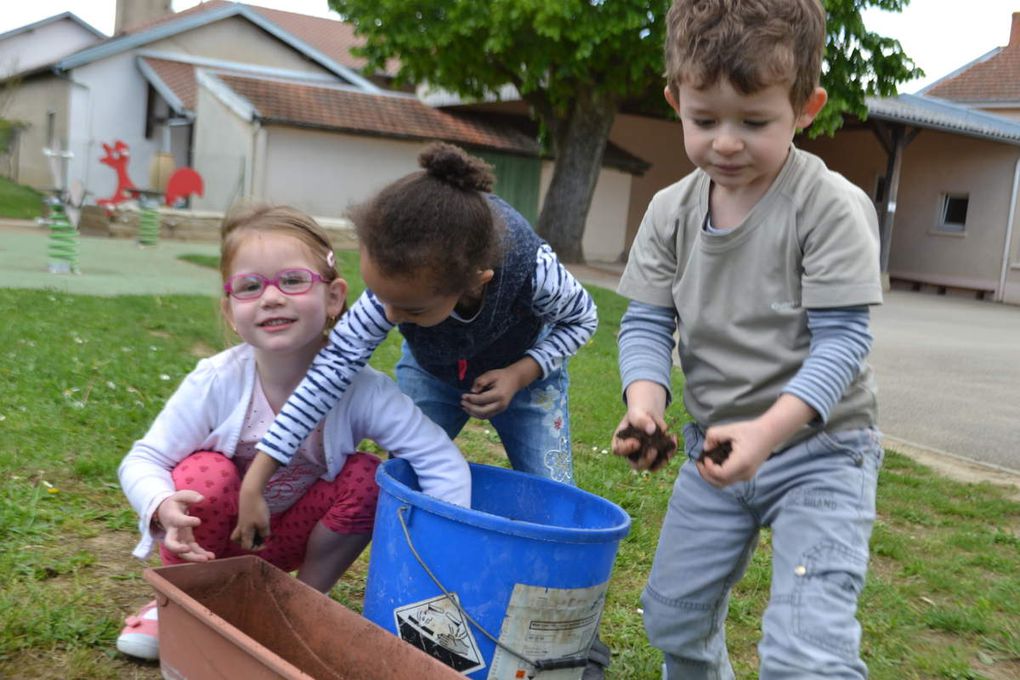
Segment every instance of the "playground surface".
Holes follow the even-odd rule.
[[[219,290],[219,274],[214,270],[177,259],[184,254],[218,255],[218,244],[162,240],[153,246],[141,247],[134,240],[83,236],[79,240],[79,267],[82,274],[53,274],[48,271],[48,228],[24,221],[0,220],[0,288],[49,289],[61,292],[106,296],[129,295],[193,294],[216,295]]]

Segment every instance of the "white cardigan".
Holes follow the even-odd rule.
[[[233,458],[254,387],[256,373],[253,347],[244,343],[201,361],[176,390],[142,439],[138,440],[120,464],[118,474],[124,493],[140,517],[139,527],[142,537],[132,554],[143,560],[153,548],[154,538],[150,530],[152,517],[158,505],[175,491],[170,471],[194,451],[213,450]],[[393,455],[407,459],[415,471],[423,492],[451,503],[470,507],[471,481],[468,463],[442,429],[425,416],[390,378],[368,366],[356,375],[350,387],[326,416],[323,433],[326,472],[321,478],[331,482],[344,466],[346,459],[365,438],[373,441]]]

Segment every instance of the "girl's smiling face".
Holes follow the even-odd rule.
[[[307,292],[293,295],[284,294],[276,285],[268,284],[257,299],[238,300],[228,295],[222,299],[223,313],[241,338],[260,352],[287,354],[313,355],[322,347],[327,319],[338,316],[342,311],[347,287],[344,279],[338,278],[329,283],[315,281]],[[317,261],[307,246],[298,239],[287,234],[267,232],[252,232],[245,235],[237,250],[231,263],[229,277],[252,272],[272,280],[282,270],[304,268],[320,274],[323,263]]]

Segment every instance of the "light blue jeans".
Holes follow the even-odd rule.
[[[562,366],[544,378],[537,380],[514,396],[506,410],[489,420],[499,435],[513,469],[574,485],[570,436],[568,398],[568,379],[565,360]],[[418,364],[405,343],[396,370],[397,382],[402,392],[408,395],[422,411],[453,439],[459,434],[469,417],[460,404],[463,391],[437,379]]]
[[[759,646],[761,680],[821,678],[834,679],[866,679],[868,670],[859,655],[861,628],[856,619],[857,600],[864,585],[869,555],[868,545],[875,516],[875,491],[883,454],[877,429],[862,429],[819,434],[766,461],[752,480],[718,490],[703,480],[691,460],[702,448],[703,432],[693,424],[684,427],[685,449],[689,459],[682,467],[673,490],[650,577],[642,597],[645,626],[651,644],[665,652],[665,677],[671,680],[728,680],[735,678],[726,647],[724,627],[731,587],[742,577],[758,541],[760,527],[772,527],[772,579],[770,600],[763,618],[763,636]]]

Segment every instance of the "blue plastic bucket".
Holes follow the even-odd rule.
[[[365,617],[473,679],[555,678],[565,680],[579,679],[597,627],[619,541],[629,532],[630,518],[619,506],[603,498],[568,485],[521,472],[472,463],[472,507],[468,510],[422,494],[413,470],[405,460],[393,458],[380,465],[376,476],[380,490],[363,611]]]

